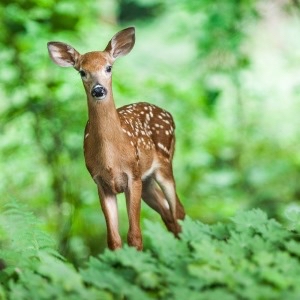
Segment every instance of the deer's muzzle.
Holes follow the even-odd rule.
[[[107,91],[102,85],[98,84],[96,85],[95,85],[91,91],[92,98],[93,97],[97,99],[97,100],[101,100],[105,98],[107,94]]]

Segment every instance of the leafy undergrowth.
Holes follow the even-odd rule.
[[[158,224],[147,222],[144,234],[147,246],[146,251],[138,252],[133,248],[127,247],[114,252],[106,251],[97,257],[91,257],[85,268],[78,271],[55,251],[51,238],[39,228],[38,221],[33,215],[15,203],[6,207],[0,219],[0,259],[0,299],[38,299],[102,299],[173,299],[177,300],[222,299],[300,299],[299,275],[300,271],[299,213],[290,212],[290,228],[286,229],[274,220],[268,219],[265,213],[259,210],[238,213],[229,224],[206,225],[187,217],[183,224],[183,232],[179,241]]]

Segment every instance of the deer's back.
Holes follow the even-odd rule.
[[[174,135],[175,125],[172,117],[170,113],[159,107],[145,102],[139,102],[121,107],[117,110],[120,118],[122,128],[125,134],[127,134],[130,140],[131,144],[141,151],[146,150],[155,150],[165,158],[169,160],[173,157],[175,137]]]

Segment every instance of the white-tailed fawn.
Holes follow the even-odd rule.
[[[88,121],[85,128],[84,139],[84,153],[86,166],[90,174],[97,185],[100,201],[107,225],[107,241],[109,249],[116,249],[122,247],[122,243],[119,232],[117,200],[116,195],[125,192],[129,224],[127,239],[129,245],[141,250],[143,246],[140,222],[141,199],[160,214],[167,228],[177,237],[181,230],[178,219],[184,219],[185,214],[184,209],[176,193],[175,184],[172,167],[172,161],[175,147],[174,122],[170,113],[154,105],[145,102],[130,104],[117,109],[114,101],[112,87],[112,66],[116,59],[129,53],[135,44],[135,30],[133,26],[118,32],[109,42],[104,51],[95,51],[81,54],[70,45],[60,42],[48,42],[48,48],[49,54],[54,63],[62,67],[73,67],[79,72],[87,95]]]

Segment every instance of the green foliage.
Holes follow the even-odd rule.
[[[58,252],[53,250],[55,245],[54,241],[50,236],[40,229],[40,223],[33,213],[29,212],[22,206],[18,203],[13,201],[10,203],[5,205],[1,214],[0,223],[1,240],[0,241],[1,246],[0,253],[0,257],[8,266],[1,275],[1,279],[12,276],[13,273],[17,270],[21,272],[20,270],[33,268],[36,264],[41,252],[47,254],[59,256]],[[16,270],[13,266],[18,266]]]
[[[289,3],[289,11],[280,3],[227,0],[215,3],[207,0],[175,1],[147,0],[101,1],[83,1],[3,0],[0,4],[1,29],[0,112],[0,191],[3,197],[22,199],[43,220],[43,224],[21,205],[13,201],[0,209],[0,299],[226,299],[299,299],[300,248],[299,177],[299,55],[294,50],[300,46],[295,36],[299,35],[298,16],[291,14],[298,5]],[[72,44],[81,52],[104,48],[109,38],[128,21],[137,27],[137,41],[133,52],[114,66],[114,92],[117,106],[134,101],[148,101],[166,108],[173,114],[177,127],[177,141],[174,167],[178,190],[189,217],[184,221],[181,240],[177,240],[158,224],[145,221],[145,252],[139,252],[126,246],[115,252],[106,251],[83,265],[91,253],[95,254],[105,247],[105,223],[100,211],[96,190],[85,169],[82,154],[82,134],[86,119],[86,105],[80,80],[73,70],[57,69],[48,58],[46,43],[50,40],[60,40]],[[121,234],[125,236],[127,222],[124,202],[120,201]],[[284,227],[260,210],[234,213],[240,209],[261,207],[270,215],[284,222]],[[143,207],[144,217],[156,218],[147,208]],[[232,217],[230,223],[214,222]],[[191,218],[204,220],[214,225],[207,225]]]
[[[110,299],[105,291],[97,291],[93,287],[89,288],[86,287],[82,278],[71,264],[67,263],[63,257],[55,250],[55,244],[53,239],[41,229],[41,225],[39,220],[21,204],[13,201],[1,208],[0,227],[1,238],[0,241],[0,257],[2,264],[0,271],[0,299],[37,299],[35,300],[47,299]]]
[[[159,225],[150,222],[146,222],[146,249],[141,253],[127,246],[114,252],[107,250],[97,257],[91,257],[87,265],[79,271],[57,254],[47,235],[39,227],[34,216],[15,203],[6,207],[1,218],[0,228],[5,237],[14,237],[13,239],[4,238],[0,256],[6,266],[0,273],[1,284],[0,299],[112,299],[219,299],[299,299],[300,289],[298,282],[298,275],[300,271],[299,231],[289,231],[273,219],[268,219],[266,214],[260,210],[237,213],[228,224],[220,223],[212,225],[207,225],[188,217],[182,222],[183,230],[180,241]],[[12,225],[13,229],[7,227],[8,222]]]
[[[298,15],[294,14],[299,8],[295,1],[276,2],[251,0],[226,0],[214,2],[207,0],[173,1],[151,0],[87,0],[83,6],[81,0],[28,0],[1,0],[0,5],[1,29],[0,33],[1,59],[0,82],[0,192],[4,197],[20,199],[45,221],[45,230],[52,234],[62,254],[78,266],[82,265],[90,254],[96,255],[106,246],[106,225],[100,210],[96,187],[85,168],[82,147],[83,132],[87,117],[87,111],[84,92],[78,74],[70,69],[60,69],[51,62],[48,56],[46,43],[52,39],[70,43],[81,53],[104,48],[108,40],[116,31],[127,26],[136,26],[136,43],[131,55],[117,61],[114,67],[114,93],[117,106],[139,101],[148,101],[171,111],[176,123],[176,149],[174,167],[178,193],[190,216],[211,223],[229,218],[238,210],[259,207],[291,228],[299,228],[298,214],[300,194],[299,185],[300,148],[299,97],[299,56],[296,50],[300,47],[299,40],[293,37],[299,36]],[[127,224],[126,203],[119,201],[121,236],[126,236]],[[159,221],[158,216],[144,205],[141,217]]]
[[[208,67],[218,70],[228,70],[236,68],[241,68],[249,63],[248,55],[241,48],[246,37],[248,28],[246,24],[254,21],[259,16],[256,0],[226,0],[213,3],[210,1],[202,0],[200,1],[190,1],[181,5],[187,8],[198,22],[197,26],[190,26],[193,24],[187,24],[196,40],[196,44],[198,48],[200,59],[204,59],[208,63]],[[197,30],[200,26],[202,30]]]

